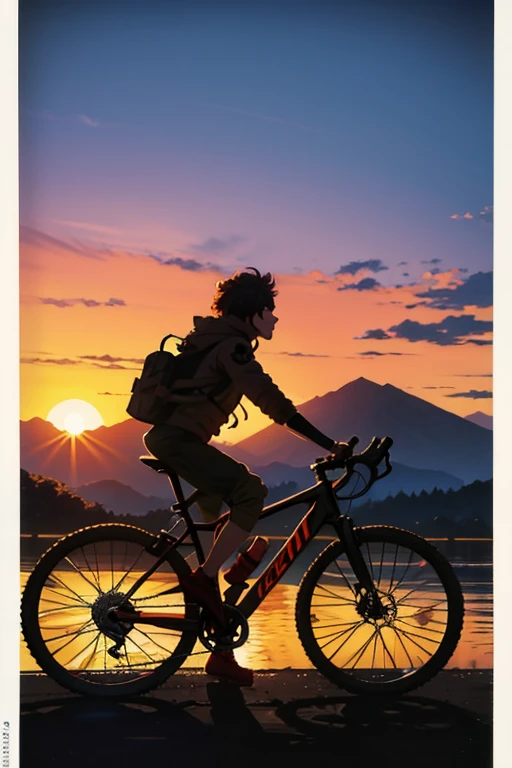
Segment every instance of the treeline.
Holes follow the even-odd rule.
[[[153,510],[144,515],[116,515],[99,503],[86,501],[59,480],[29,473],[21,469],[21,492],[20,531],[24,534],[35,533],[56,534],[65,534],[85,526],[103,523],[121,522],[142,527],[151,532],[156,532],[168,526],[171,515],[169,508]],[[298,486],[293,481],[270,489],[266,500],[269,504],[296,492]],[[192,518],[203,521],[197,508],[192,510]]]
[[[380,524],[396,525],[419,533],[425,536],[492,536],[492,481],[477,481],[456,491],[437,490],[408,495],[402,492],[395,496],[379,501],[370,501],[350,510],[346,502],[341,505],[341,512],[351,514],[357,525]],[[169,508],[153,510],[142,516],[115,514],[98,503],[86,501],[58,480],[31,474],[21,469],[21,533],[50,533],[64,534],[88,525],[111,522],[122,522],[143,527],[153,533],[168,525],[170,513]],[[270,517],[258,524],[258,532],[275,533],[291,533],[290,524],[294,526],[304,513],[304,509],[289,509]],[[296,493],[297,489],[296,483],[288,482],[269,489],[266,505]],[[192,516],[198,520],[202,519],[197,509],[192,509]]]
[[[476,481],[457,490],[441,490],[436,488],[430,493],[423,491],[409,495],[402,492],[380,501],[369,501],[359,506],[354,512],[354,518],[358,524],[391,524],[419,532],[425,536],[492,536],[492,503],[493,497],[492,480]]]

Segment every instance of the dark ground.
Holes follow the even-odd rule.
[[[358,698],[334,686],[314,670],[287,670],[258,672],[253,688],[242,688],[219,682],[197,670],[179,672],[154,693],[120,702],[86,699],[70,694],[43,675],[23,674],[21,680],[21,768],[56,766],[97,768],[139,766],[174,768],[204,766],[224,766],[276,765],[287,759],[301,766],[318,756],[335,767],[376,766],[454,768],[485,768],[492,765],[492,673],[488,670],[446,670],[416,692],[391,700]]]

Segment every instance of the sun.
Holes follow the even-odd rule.
[[[47,417],[47,421],[51,422],[57,429],[65,431],[72,435],[79,435],[85,430],[93,430],[103,425],[103,420],[97,409],[92,405],[84,400],[76,399],[69,399],[61,402],[52,408]]]

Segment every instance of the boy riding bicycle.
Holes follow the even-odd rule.
[[[254,354],[258,338],[270,340],[278,319],[274,314],[275,282],[271,274],[261,275],[258,270],[251,268],[217,284],[212,306],[213,316],[194,318],[194,329],[185,339],[183,349],[206,352],[193,377],[193,384],[206,393],[204,402],[179,402],[166,422],[152,427],[144,436],[144,444],[153,455],[173,468],[182,478],[200,491],[199,505],[204,516],[217,517],[224,501],[230,508],[229,520],[216,539],[203,565],[198,567],[181,581],[184,593],[192,600],[207,608],[221,630],[226,624],[218,583],[218,570],[233,552],[243,544],[254,527],[262,511],[267,489],[258,476],[249,472],[247,467],[209,444],[210,439],[219,432],[244,395],[266,415],[340,458],[352,455],[348,443],[339,443],[324,435],[298,413],[296,407],[280,390],[255,359]],[[253,685],[253,671],[239,666],[231,652],[212,652],[205,666],[206,673],[244,685]],[[228,582],[242,570],[244,565],[239,559],[224,575]]]

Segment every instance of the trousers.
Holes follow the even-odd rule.
[[[251,532],[261,513],[268,490],[258,475],[251,473],[245,465],[205,442],[198,436],[186,430],[165,424],[153,426],[143,437],[144,444],[151,454],[174,470],[180,477],[199,491],[200,495],[197,503],[206,521],[218,518],[223,501],[230,507],[229,519],[246,531]]]

